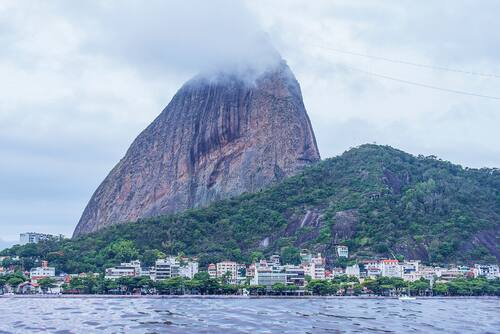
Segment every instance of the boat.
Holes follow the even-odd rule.
[[[406,296],[408,295],[402,295],[404,296],[400,296],[399,299],[401,301],[411,301],[416,300],[416,297]]]
[[[408,282],[408,284],[407,295],[403,295],[399,297],[399,300],[402,301],[411,301],[416,300],[416,297],[411,297],[410,290],[410,282]]]

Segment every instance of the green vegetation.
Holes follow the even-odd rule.
[[[346,152],[341,156],[325,160],[266,190],[215,203],[205,208],[189,210],[179,214],[141,220],[135,223],[117,225],[74,240],[50,241],[35,245],[15,246],[2,252],[2,255],[19,255],[22,259],[16,264],[27,270],[41,259],[46,259],[60,271],[73,273],[82,272],[99,272],[120,262],[138,258],[146,264],[151,264],[157,254],[183,254],[199,256],[202,268],[211,262],[228,259],[249,263],[256,258],[279,252],[287,262],[298,262],[298,250],[305,248],[325,254],[330,264],[345,262],[335,260],[334,246],[337,242],[349,246],[351,258],[392,257],[422,260],[426,263],[475,262],[497,263],[500,253],[497,247],[500,228],[500,171],[496,169],[468,169],[431,157],[416,157],[387,146],[365,145]],[[312,219],[304,219],[308,211]]]

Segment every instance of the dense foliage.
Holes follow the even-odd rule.
[[[384,296],[416,295],[421,296],[500,296],[500,279],[488,280],[484,278],[466,278],[457,279],[444,283],[438,283],[431,286],[429,281],[422,279],[412,282],[405,282],[401,278],[381,277],[374,279],[368,279],[361,283],[354,277],[340,276],[330,280],[309,280],[305,290],[301,293],[298,286],[281,283],[276,283],[269,288],[258,285],[249,285],[248,281],[242,285],[234,285],[223,279],[210,278],[206,272],[200,272],[191,279],[177,277],[159,281],[154,281],[147,277],[122,277],[116,280],[107,279],[102,275],[95,275],[91,274],[72,278],[69,283],[62,285],[63,293],[74,294],[149,294],[172,295],[194,294],[207,295],[230,295],[241,294],[244,288],[250,295],[293,295],[298,293],[321,296],[340,295],[361,295],[366,294]],[[28,278],[19,273],[0,276],[0,295],[6,286],[16,287]],[[46,293],[56,286],[54,278],[45,278],[38,281],[41,289]]]
[[[496,169],[468,169],[431,157],[413,156],[387,146],[364,145],[346,152],[341,156],[325,160],[266,190],[215,203],[205,208],[189,210],[179,214],[141,220],[135,223],[122,224],[73,240],[43,242],[37,245],[15,246],[1,253],[8,255],[20,255],[23,266],[28,270],[36,260],[46,259],[60,271],[71,272],[83,272],[98,271],[123,261],[139,258],[147,265],[152,264],[158,253],[195,255],[200,257],[201,266],[217,260],[230,259],[245,262],[276,252],[281,253],[286,262],[297,262],[299,250],[303,248],[324,252],[330,265],[336,263],[334,246],[339,243],[348,245],[351,258],[364,258],[376,256],[418,259],[428,263],[471,262],[499,262],[498,240],[500,227],[500,171]]]

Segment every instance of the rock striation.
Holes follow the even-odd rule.
[[[111,225],[207,205],[211,202],[258,190],[297,172],[320,158],[312,127],[304,106],[299,84],[284,61],[250,81],[240,75],[222,74],[209,78],[199,76],[189,81],[178,91],[165,109],[134,141],[123,158],[112,170],[92,196],[74,232],[75,237],[89,233]]]

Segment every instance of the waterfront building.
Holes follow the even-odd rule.
[[[491,279],[500,278],[499,266],[497,265],[487,265],[475,264],[473,269],[474,277],[478,277],[482,276],[488,278],[486,279]]]
[[[232,283],[236,283],[238,275],[238,270],[239,266],[238,263],[231,261],[223,261],[216,264],[217,277],[221,278],[226,276],[229,282]]]
[[[186,278],[193,279],[195,274],[197,274],[199,269],[199,265],[197,261],[193,261],[189,260],[188,261],[181,263],[181,265],[179,269],[179,275]]]
[[[361,274],[362,277],[377,277],[381,276],[382,272],[380,262],[377,260],[366,260],[362,262],[363,267],[363,271]]]
[[[458,268],[457,267],[447,268],[441,268],[437,267],[435,268],[434,269],[434,275],[432,276],[436,276],[441,282],[446,282],[459,278],[463,278],[464,276],[464,272]]]
[[[164,259],[159,259],[155,261],[155,280],[163,280],[171,278],[180,276],[180,263],[174,256],[170,256]]]
[[[305,269],[299,266],[289,265],[285,265],[284,267],[284,271],[286,275],[286,283],[290,285],[294,285],[300,287],[304,286],[305,284]]]
[[[123,277],[136,277],[141,276],[141,264],[139,260],[135,260],[128,263],[122,263],[118,266],[113,267],[109,268],[106,268],[105,273],[105,278],[114,280]]]
[[[211,263],[208,267],[208,271],[209,277],[213,279],[217,278],[217,268],[215,264]]]
[[[401,277],[406,281],[415,281],[421,277],[419,277],[420,267],[420,261],[418,260],[410,260],[408,261],[404,261],[401,265]]]
[[[55,277],[55,268],[53,267],[49,267],[48,265],[48,261],[42,261],[41,267],[36,267],[31,269],[29,273],[29,276],[32,281],[35,282],[40,279],[43,278],[51,277]]]
[[[337,256],[339,257],[348,258],[348,247],[343,245],[338,245],[337,247],[336,245]]]
[[[255,271],[255,275],[252,279],[250,283],[252,285],[260,285],[265,286],[269,288],[276,283],[280,283],[287,284],[287,274],[283,272],[274,272],[269,268],[260,268]]]
[[[401,268],[399,264],[399,261],[395,259],[384,259],[380,261],[381,276],[392,277],[401,277]]]
[[[24,282],[20,284],[19,284],[17,288],[17,293],[22,294],[36,294],[41,292],[41,289],[38,283],[34,282]]]

